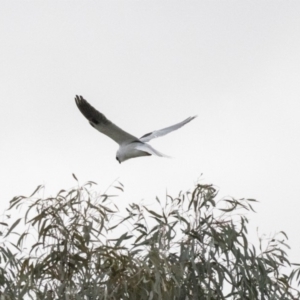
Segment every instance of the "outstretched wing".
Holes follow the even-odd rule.
[[[124,131],[109,120],[101,113],[92,106],[81,96],[76,95],[75,100],[77,106],[81,112],[88,120],[91,125],[92,126],[99,131],[112,139],[120,145],[125,143],[129,143],[135,140],[139,141],[139,139],[135,137]]]
[[[154,131],[146,134],[141,137],[140,140],[140,141],[145,142],[147,142],[155,138],[163,136],[173,131],[178,129],[194,119],[195,118],[198,116],[192,116],[194,117],[190,117],[183,121],[174,125],[167,127],[163,129]]]

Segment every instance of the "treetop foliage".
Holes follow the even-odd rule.
[[[248,240],[247,233],[248,218],[244,214],[253,210],[254,199],[242,199],[226,198],[217,200],[217,191],[213,185],[196,184],[192,192],[181,193],[176,197],[167,196],[164,200],[156,199],[157,205],[149,206],[134,203],[127,205],[125,213],[118,210],[116,196],[107,194],[96,194],[94,181],[69,190],[60,190],[55,197],[38,198],[39,191],[44,187],[40,186],[28,197],[22,196],[14,197],[3,217],[0,242],[0,298],[7,299],[87,299],[91,300],[114,299],[146,300],[171,299],[231,299],[235,300],[258,299],[300,299],[300,292],[293,287],[299,282],[300,270],[299,265],[290,263],[285,251],[287,236],[283,231],[270,239],[261,240],[257,250]],[[287,267],[292,270],[288,276],[282,272]],[[119,183],[116,189],[123,190],[123,186]]]

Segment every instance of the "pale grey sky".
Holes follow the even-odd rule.
[[[283,230],[288,233],[292,260],[299,262],[300,240],[298,226],[300,204],[300,145],[299,141],[300,131],[300,1],[294,1],[102,1],[45,1],[1,1],[0,8],[0,100],[0,162],[1,202],[3,209],[12,197],[19,194],[29,194],[39,184],[46,184],[46,194],[76,185],[70,173],[75,173],[81,182],[92,180],[97,182],[103,191],[117,178],[125,185],[125,191],[119,198],[120,203],[138,202],[142,199],[150,203],[155,196],[163,197],[167,189],[173,196],[192,187],[200,177],[203,182],[216,184],[220,189],[220,195],[255,198],[261,202],[256,207],[257,215],[250,215],[250,227],[266,233]],[[170,160],[155,157],[134,159],[119,165],[115,158],[118,145],[91,127],[78,110],[74,101],[75,94],[83,95],[91,104],[122,128],[137,136],[173,124],[198,113],[198,118],[179,130],[151,143],[160,151],[174,157]]]

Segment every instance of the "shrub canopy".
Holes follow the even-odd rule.
[[[134,203],[128,205],[125,212],[120,213],[116,205],[115,196],[106,194],[96,194],[93,181],[83,185],[68,191],[62,190],[55,196],[43,199],[37,197],[42,187],[38,187],[30,197],[20,196],[13,198],[2,222],[2,240],[0,244],[0,290],[4,299],[112,299],[149,300],[154,299],[232,299],[236,300],[257,299],[300,299],[300,292],[292,287],[299,281],[300,272],[299,265],[291,265],[285,252],[287,235],[282,232],[270,239],[260,240],[258,249],[248,242],[247,229],[248,221],[244,213],[253,210],[254,199],[240,199],[228,198],[217,200],[217,190],[211,185],[196,184],[192,192],[181,193],[175,198],[168,195],[164,201],[157,199],[156,205],[148,206]],[[285,266],[292,270],[288,276],[282,272]],[[20,211],[25,213],[18,219],[10,216],[20,215]],[[121,184],[115,187],[122,190]]]

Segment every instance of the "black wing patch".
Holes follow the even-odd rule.
[[[141,139],[145,137],[149,136],[154,132],[149,132],[151,133],[148,133],[144,135],[141,137],[139,138]]]

